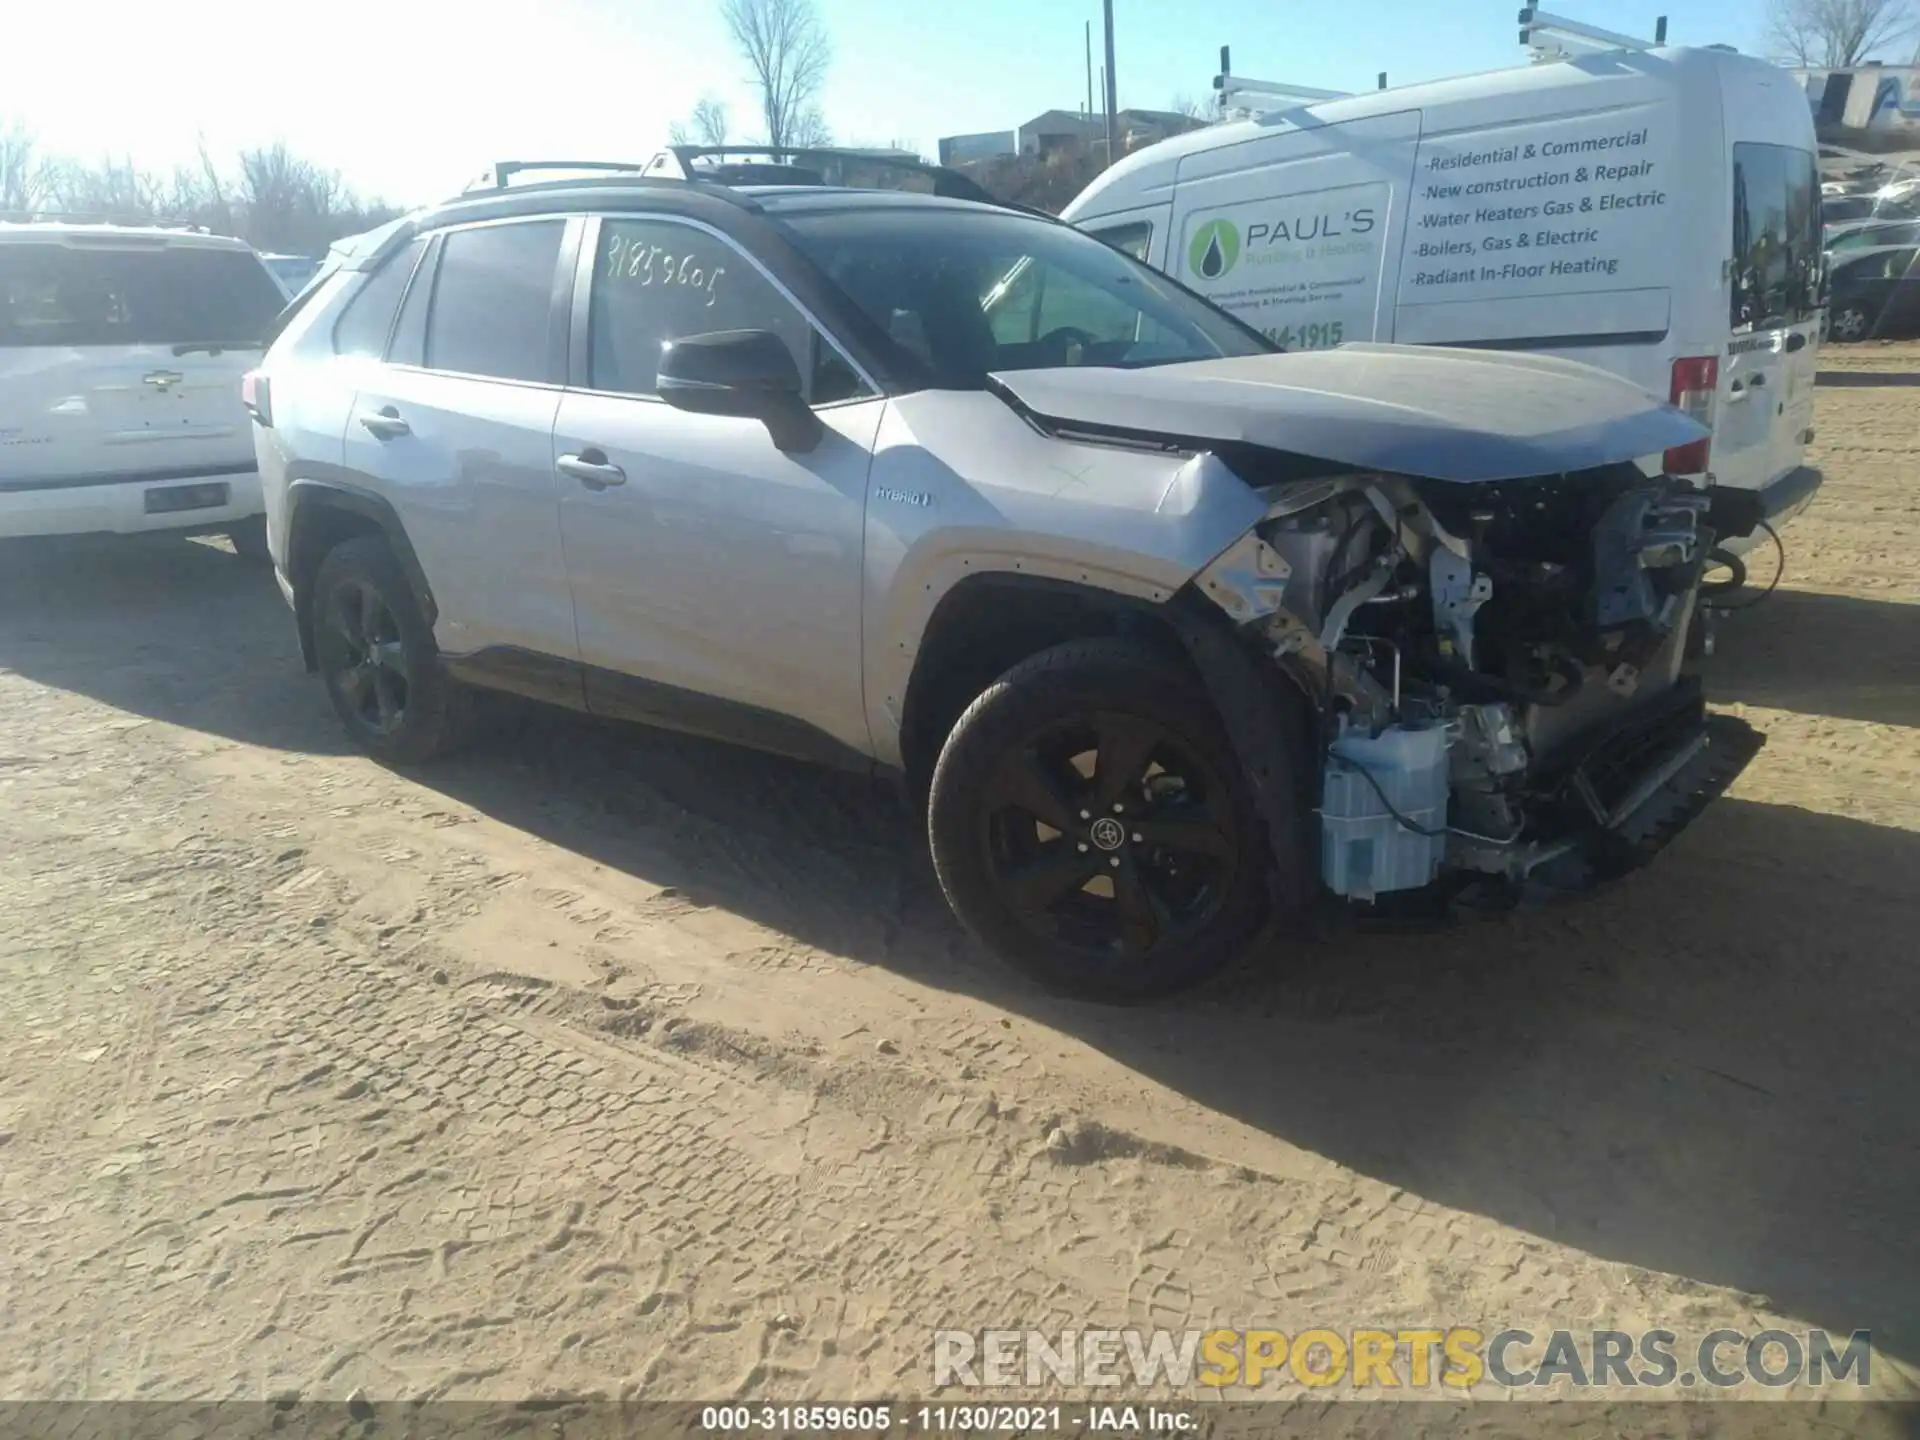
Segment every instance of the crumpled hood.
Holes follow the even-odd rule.
[[[1553,357],[1437,347],[1355,344],[1340,349],[1192,362],[1140,369],[1073,367],[993,374],[989,381],[1001,394],[1042,420],[1208,444],[1243,443],[1341,464],[1443,481],[1473,483],[1575,471],[1639,459],[1707,437],[1707,428],[1627,380],[1593,367]]]

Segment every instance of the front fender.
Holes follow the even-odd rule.
[[[1042,435],[989,393],[929,392],[896,400],[883,419],[869,484],[864,552],[863,643],[867,712],[877,760],[901,765],[900,738],[907,689],[930,619],[954,586],[982,574],[1064,582],[1136,602],[1163,604],[1265,515],[1266,504],[1222,462],[1210,455],[1085,443]]]

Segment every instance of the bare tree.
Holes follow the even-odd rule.
[[[234,213],[233,187],[223,178],[204,137],[197,137],[198,179],[189,182],[184,171],[176,170],[176,191],[184,199],[189,192],[193,197],[195,211],[204,217],[200,222],[218,234],[238,234],[239,230]]]
[[[761,92],[761,109],[768,144],[775,149],[826,142],[827,132],[818,103],[831,57],[831,46],[811,0],[721,0],[721,14],[730,34],[752,72],[753,82]]]
[[[826,147],[833,143],[833,135],[818,106],[810,106],[793,121],[788,143],[800,147]]]
[[[1782,57],[1809,68],[1842,69],[1858,65],[1886,47],[1912,36],[1916,27],[1913,0],[1770,0],[1768,15],[1768,42]]]
[[[729,134],[729,117],[725,104],[712,95],[702,97],[695,105],[688,123],[674,122],[669,129],[670,143],[677,145],[697,144],[721,147],[727,143]]]
[[[38,203],[47,178],[46,165],[39,153],[36,136],[16,121],[0,131],[0,211],[30,211]]]
[[[69,160],[51,161],[44,170],[38,206],[75,214],[90,214],[122,220],[154,221],[162,216],[166,199],[164,182],[134,166],[130,160],[115,160],[109,157],[92,167]]]
[[[164,176],[109,157],[94,165],[41,154],[31,133],[16,125],[0,128],[0,210],[87,213],[120,220],[195,225],[248,240],[259,249],[319,255],[333,240],[368,230],[398,216],[399,211],[378,201],[360,199],[336,174],[289,152],[284,145],[241,152],[235,180],[228,181],[203,142],[196,163],[180,165]]]
[[[249,239],[258,246],[274,250],[296,248],[333,229],[337,215],[351,199],[337,175],[292,154],[282,142],[268,147],[241,152],[238,202],[244,208]]]
[[[1200,100],[1187,93],[1181,93],[1174,96],[1168,106],[1169,111],[1186,117],[1197,122],[1205,123],[1215,118],[1215,103],[1211,100]]]

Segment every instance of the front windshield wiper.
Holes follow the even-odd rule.
[[[218,341],[216,342],[187,342],[177,343],[171,346],[171,353],[176,356],[183,356],[192,353],[203,352],[216,356],[227,350],[257,350],[266,348],[260,341]]]

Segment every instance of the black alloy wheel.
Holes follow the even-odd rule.
[[[443,671],[429,626],[400,567],[381,536],[369,535],[346,540],[323,557],[311,589],[311,621],[316,658],[333,706],[355,741],[375,758],[398,764],[417,764],[438,757],[467,737],[472,717],[471,695]]]
[[[340,578],[322,604],[319,617],[332,633],[335,651],[344,661],[333,672],[333,682],[353,719],[376,736],[391,737],[404,723],[410,690],[411,670],[397,621],[377,589],[360,576]]]
[[[1191,743],[1166,724],[1150,717],[1107,711],[1056,722],[1006,752],[990,779],[980,819],[987,866],[1009,909],[1036,938],[1137,961],[1159,946],[1189,943],[1217,916],[1242,857],[1224,781]]]
[[[974,701],[949,734],[934,772],[928,815],[930,845],[943,890],[956,913],[990,948],[1055,990],[1110,1001],[1144,1000],[1195,983],[1243,954],[1264,917],[1268,860],[1264,832],[1236,757],[1198,679],[1177,660],[1135,642],[1103,638],[1059,645],[1012,668]]]

